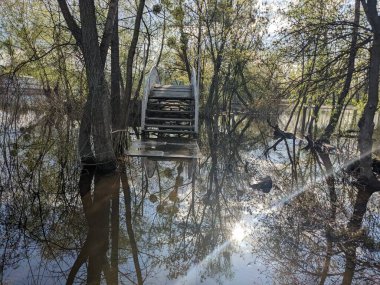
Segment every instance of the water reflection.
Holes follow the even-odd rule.
[[[264,153],[276,141],[268,124],[255,118],[239,115],[225,115],[203,124],[199,142],[202,154],[200,160],[154,160],[124,157],[116,174],[101,174],[90,164],[80,171],[73,145],[77,130],[75,123],[70,120],[44,115],[36,125],[33,120],[24,123],[22,130],[15,120],[12,128],[2,129],[1,187],[1,259],[0,276],[3,283],[20,284],[30,283],[147,284],[298,284],[379,284],[380,240],[379,195],[369,193],[353,184],[352,174],[346,171],[347,162],[355,157],[356,143],[353,137],[340,137],[333,141],[340,152],[325,154],[303,149],[305,141],[288,139],[278,144],[276,148]],[[347,122],[347,128],[352,128],[352,122]]]

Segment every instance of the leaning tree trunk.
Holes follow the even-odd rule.
[[[344,101],[348,94],[350,89],[352,78],[355,68],[355,60],[357,52],[357,47],[358,30],[360,15],[360,0],[355,0],[355,13],[353,27],[352,36],[350,46],[350,51],[348,60],[347,73],[345,80],[344,85],[340,94],[337,101],[337,104],[330,117],[329,122],[322,135],[320,140],[328,142],[338,123],[339,118],[342,112],[344,105]]]
[[[140,0],[138,7],[135,21],[133,34],[130,46],[128,50],[127,60],[126,67],[126,81],[125,92],[123,100],[123,109],[128,110],[132,94],[133,80],[133,63],[139,36],[140,32],[140,28],[144,10],[145,4],[145,0]],[[123,121],[123,129],[128,125],[128,117],[125,117]]]

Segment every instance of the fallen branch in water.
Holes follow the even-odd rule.
[[[278,124],[274,125],[271,123],[269,119],[267,119],[267,121],[270,127],[274,129],[273,134],[273,135],[276,140],[276,138],[278,139],[272,146],[267,148],[264,152],[264,154],[266,157],[268,153],[272,148],[275,152],[278,144],[284,140],[289,139],[298,139],[303,140],[299,138],[298,138],[292,133],[284,131],[279,128]]]
[[[313,150],[319,153],[323,153],[327,154],[336,153],[338,152],[336,147],[321,140],[318,140],[314,141],[308,134],[305,138],[307,142],[307,145],[302,149],[307,150]]]
[[[303,149],[304,150],[313,150],[319,153],[325,153],[329,154],[332,153],[336,153],[339,151],[334,146],[327,143],[321,140],[318,140],[314,141],[309,135],[305,136],[305,137],[307,144]],[[273,145],[269,147],[265,150],[264,155],[267,156],[268,152],[272,149],[276,152],[276,148],[279,143],[286,139],[293,139],[293,140],[297,139],[303,141],[305,140],[297,137],[292,133],[284,131],[279,128],[278,124],[274,125],[271,123],[269,119],[267,121],[270,127],[274,129],[273,135],[276,140],[276,138],[278,139]]]

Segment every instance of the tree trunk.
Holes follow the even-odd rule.
[[[156,66],[158,66],[161,60],[163,49],[165,41],[166,31],[166,15],[165,8],[163,8],[163,25],[162,36],[160,48],[159,54],[157,59]]]
[[[95,173],[93,206],[91,210],[91,219],[89,225],[89,256],[87,272],[87,284],[100,284],[101,278],[101,272],[103,271],[107,261],[106,256],[109,244],[109,225],[110,203],[110,197],[112,193],[111,188],[115,183],[116,174],[108,175],[103,175],[100,173]]]
[[[92,149],[91,142],[91,99],[90,95],[89,95],[85,104],[84,109],[82,115],[80,127],[79,131],[78,146],[79,153],[81,160],[82,164],[96,163],[95,162],[95,156]]]
[[[316,103],[313,109],[312,116],[309,123],[307,130],[307,136],[310,136],[310,138],[314,138],[313,134],[314,122],[316,125],[320,108],[321,108],[326,98],[326,96],[322,96],[324,97],[320,97]],[[301,107],[302,109],[302,104]]]
[[[118,174],[112,189],[112,206],[111,211],[112,209],[111,216],[111,255],[110,253],[111,261],[111,272],[112,284],[119,284],[118,276],[119,266],[119,233],[120,229],[119,222],[120,224],[119,218],[120,214],[119,212],[120,206],[119,200],[120,178]]]
[[[347,73],[343,88],[338,98],[337,103],[331,114],[329,122],[322,135],[321,138],[322,141],[329,142],[330,138],[336,127],[342,112],[344,106],[344,102],[349,92],[351,84],[352,78],[355,68],[355,61],[357,50],[357,44],[358,30],[360,15],[360,0],[355,0],[355,12],[351,42],[350,46],[350,50],[347,69]]]
[[[131,99],[133,83],[133,63],[139,36],[144,7],[145,7],[145,0],[140,0],[138,7],[135,21],[133,34],[130,46],[128,51],[126,69],[126,81],[125,92],[123,100],[123,109],[128,111],[130,101]],[[123,128],[127,127],[128,121],[127,123],[128,118],[126,116],[123,120]]]
[[[113,29],[113,37],[111,43],[111,108],[112,112],[111,119],[113,133],[112,134],[113,146],[116,156],[120,156],[123,150],[122,143],[123,133],[119,131],[122,129],[122,119],[121,96],[120,87],[121,81],[120,58],[119,45],[118,22],[118,18],[115,18],[115,21]]]
[[[83,0],[79,2],[80,6],[80,15],[82,26],[82,49],[85,61],[87,80],[89,92],[88,102],[87,106],[89,106],[91,119],[93,140],[95,152],[95,159],[99,170],[107,172],[112,171],[116,168],[116,160],[111,141],[109,110],[110,103],[107,96],[108,91],[104,75],[104,64],[102,59],[98,41],[98,35],[96,25],[96,18],[94,2],[90,0]],[[89,110],[85,110],[87,113]]]
[[[146,71],[146,67],[148,62],[150,50],[151,42],[151,35],[149,32],[148,27],[143,20],[144,25],[146,29],[147,37],[147,43],[146,50],[144,50],[144,56],[143,63],[143,67],[142,67],[138,82],[133,100],[135,100],[137,99],[139,94],[140,94],[141,88],[143,84],[144,75]]]
[[[348,244],[346,244],[346,251],[345,253],[346,257],[345,266],[345,270],[343,274],[343,278],[342,285],[351,285],[355,271],[356,265],[356,246],[352,243]]]
[[[182,23],[180,30],[180,46],[182,57],[183,62],[184,60],[186,72],[189,80],[190,83],[191,81],[191,67],[188,56],[187,48],[188,44],[188,40],[186,35],[184,31],[183,25]]]
[[[368,99],[366,104],[361,118],[358,125],[360,130],[359,135],[359,143],[358,143],[360,154],[360,168],[361,176],[364,177],[369,178],[373,177],[372,166],[372,150],[373,142],[372,138],[374,129],[374,118],[378,103],[379,70],[380,58],[380,36],[375,33],[372,47],[370,53],[370,58],[368,92]]]
[[[222,56],[218,55],[215,62],[214,63],[214,70],[212,79],[209,91],[209,96],[207,100],[205,113],[206,111],[206,116],[210,117],[213,113],[214,112],[214,108],[217,107],[218,102],[219,84],[219,72],[221,67],[222,61]]]
[[[105,82],[104,75],[96,81],[99,82],[96,87],[93,91],[93,96],[92,121],[93,140],[94,142],[95,156],[97,167],[100,170],[106,172],[112,171],[116,169],[116,159],[112,144],[111,135],[110,105],[108,97],[108,89]]]
[[[129,182],[127,177],[125,168],[122,166],[121,175],[121,183],[123,190],[124,194],[125,210],[126,226],[132,253],[133,260],[136,274],[137,278],[137,284],[142,285],[143,281],[141,269],[139,261],[139,255],[138,246],[136,241],[132,223],[132,206],[131,202],[132,200],[131,191],[129,186]]]
[[[351,235],[350,239],[345,245],[346,250],[345,253],[346,256],[345,271],[343,275],[343,279],[342,284],[347,285],[352,283],[353,277],[355,272],[356,264],[356,250],[357,246],[355,242],[355,238],[358,234],[358,232],[362,226],[363,220],[365,214],[367,209],[367,205],[372,194],[368,191],[362,190],[360,188],[357,194],[353,213],[347,227],[348,229],[348,234]]]
[[[99,170],[107,172],[112,171],[116,168],[116,161],[111,141],[110,126],[111,128],[110,109],[110,103],[108,97],[108,89],[105,81],[104,68],[108,49],[112,36],[112,31],[117,13],[118,0],[110,0],[108,10],[107,16],[102,35],[101,43],[99,45],[98,38],[95,5],[93,0],[80,0],[79,4],[81,27],[79,27],[68,6],[66,0],[57,0],[68,27],[74,37],[84,56],[89,94],[86,102],[81,124],[78,144],[82,163],[94,157],[92,150],[91,137],[95,152],[95,162],[98,166]]]
[[[111,43],[111,99],[112,121],[112,129],[117,130],[120,126],[120,117],[121,112],[120,103],[121,103],[120,96],[120,77],[121,73],[120,68],[119,46],[118,23],[118,18],[115,18],[115,21],[113,31],[113,37]]]

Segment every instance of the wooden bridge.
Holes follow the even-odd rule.
[[[142,139],[133,142],[128,153],[131,156],[142,156],[160,158],[194,158],[198,157],[199,149],[196,140],[198,136],[199,112],[199,92],[196,73],[193,67],[190,85],[165,85],[161,84],[157,69],[153,67],[150,72],[145,85],[141,109],[141,127]]]
[[[198,134],[198,124],[199,102],[198,86],[196,80],[195,70],[193,68],[191,83],[190,85],[161,85],[157,70],[154,66],[150,72],[144,92],[144,97],[142,103],[141,122],[142,134],[144,138],[158,138],[177,137],[196,138]]]

